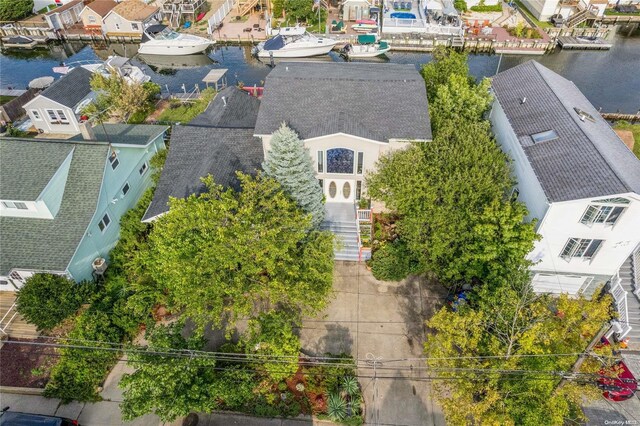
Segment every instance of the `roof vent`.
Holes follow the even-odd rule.
[[[225,97],[223,95],[222,98],[221,98],[225,107],[227,106],[227,101]]]
[[[580,120],[584,122],[586,120],[588,120],[595,123],[595,119],[593,116],[586,112],[576,107],[574,107],[574,111],[578,114]]]
[[[520,99],[520,104],[524,104],[526,102],[527,98],[525,97],[524,97]]]

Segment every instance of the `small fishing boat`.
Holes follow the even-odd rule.
[[[357,32],[363,32],[367,33],[370,32],[377,31],[378,27],[378,25],[374,23],[375,24],[367,23],[363,23],[357,24],[359,23],[356,24],[351,26],[352,29]]]
[[[385,41],[376,42],[376,35],[372,34],[365,34],[361,35],[358,35],[358,44],[354,45],[350,44],[346,44],[341,51],[341,54],[349,59],[366,58],[370,58],[383,55],[391,49],[390,45]]]
[[[2,39],[2,44],[4,48],[9,48],[33,49],[37,45],[37,41],[30,37],[19,35],[18,36],[8,37]]]

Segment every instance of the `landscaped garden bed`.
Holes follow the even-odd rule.
[[[0,386],[34,388],[44,388],[48,381],[51,369],[57,361],[58,357],[57,349],[49,346],[39,346],[28,343],[45,343],[49,340],[45,338],[38,338],[36,339],[11,339],[5,342],[0,349],[0,358],[2,361],[2,374],[0,374]]]

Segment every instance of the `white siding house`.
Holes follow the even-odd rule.
[[[608,285],[614,294],[620,310],[625,311],[628,304],[623,294],[635,291],[630,268],[632,254],[637,252],[640,242],[640,162],[574,84],[536,62],[530,61],[496,75],[492,85],[495,99],[490,118],[497,139],[503,149],[513,160],[513,167],[518,183],[518,199],[527,205],[531,219],[537,219],[537,231],[542,237],[528,257],[535,263],[532,267],[533,286],[536,291],[548,293],[591,294],[598,287]]]
[[[92,100],[95,95],[90,86],[91,72],[81,67],[76,67],[70,72],[23,106],[35,128],[41,133],[68,134],[72,135],[80,133],[80,109]]]

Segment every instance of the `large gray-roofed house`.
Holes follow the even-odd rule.
[[[67,74],[55,82],[41,93],[40,95],[68,107],[74,107],[91,92],[90,81],[93,74],[85,68],[78,66],[73,69]]]
[[[252,174],[261,168],[261,164],[264,158],[260,141],[253,136],[253,129],[216,128],[187,125],[174,127],[171,136],[170,147],[165,164],[152,201],[144,216],[142,221],[151,221],[169,210],[168,204],[170,197],[185,198],[192,194],[200,194],[206,190],[201,178],[211,174],[216,184],[236,189],[240,189],[236,175],[237,171]]]
[[[193,125],[224,128],[249,128],[253,129],[255,126],[260,105],[260,100],[245,91],[234,86],[230,86],[222,90],[218,93],[204,112],[193,119],[189,124]]]
[[[0,156],[2,160],[3,178],[0,182],[0,199],[34,200],[39,194],[43,182],[49,182],[64,159],[71,153],[72,156],[59,210],[53,219],[25,217],[0,216],[0,275],[5,276],[13,269],[64,272],[69,264],[94,215],[98,201],[109,148],[107,144],[67,143],[56,141],[51,143],[40,140],[5,139],[0,141]],[[19,177],[26,180],[21,184],[10,179],[4,179],[5,167],[10,164]],[[39,182],[34,193],[27,186]],[[23,188],[26,192],[17,190],[16,186]]]
[[[573,83],[534,61],[530,61],[500,73],[494,77],[492,85],[494,93],[525,153],[549,202],[563,201],[631,192],[640,193],[640,162],[624,144],[593,106]],[[534,142],[532,135],[553,131],[557,137],[543,142]]]
[[[386,64],[282,62],[271,71],[265,81],[264,90],[255,130],[257,136],[271,135],[284,121],[296,131],[303,140],[339,132],[382,142],[393,140],[428,140],[432,138],[425,85],[424,81],[413,65]]]

